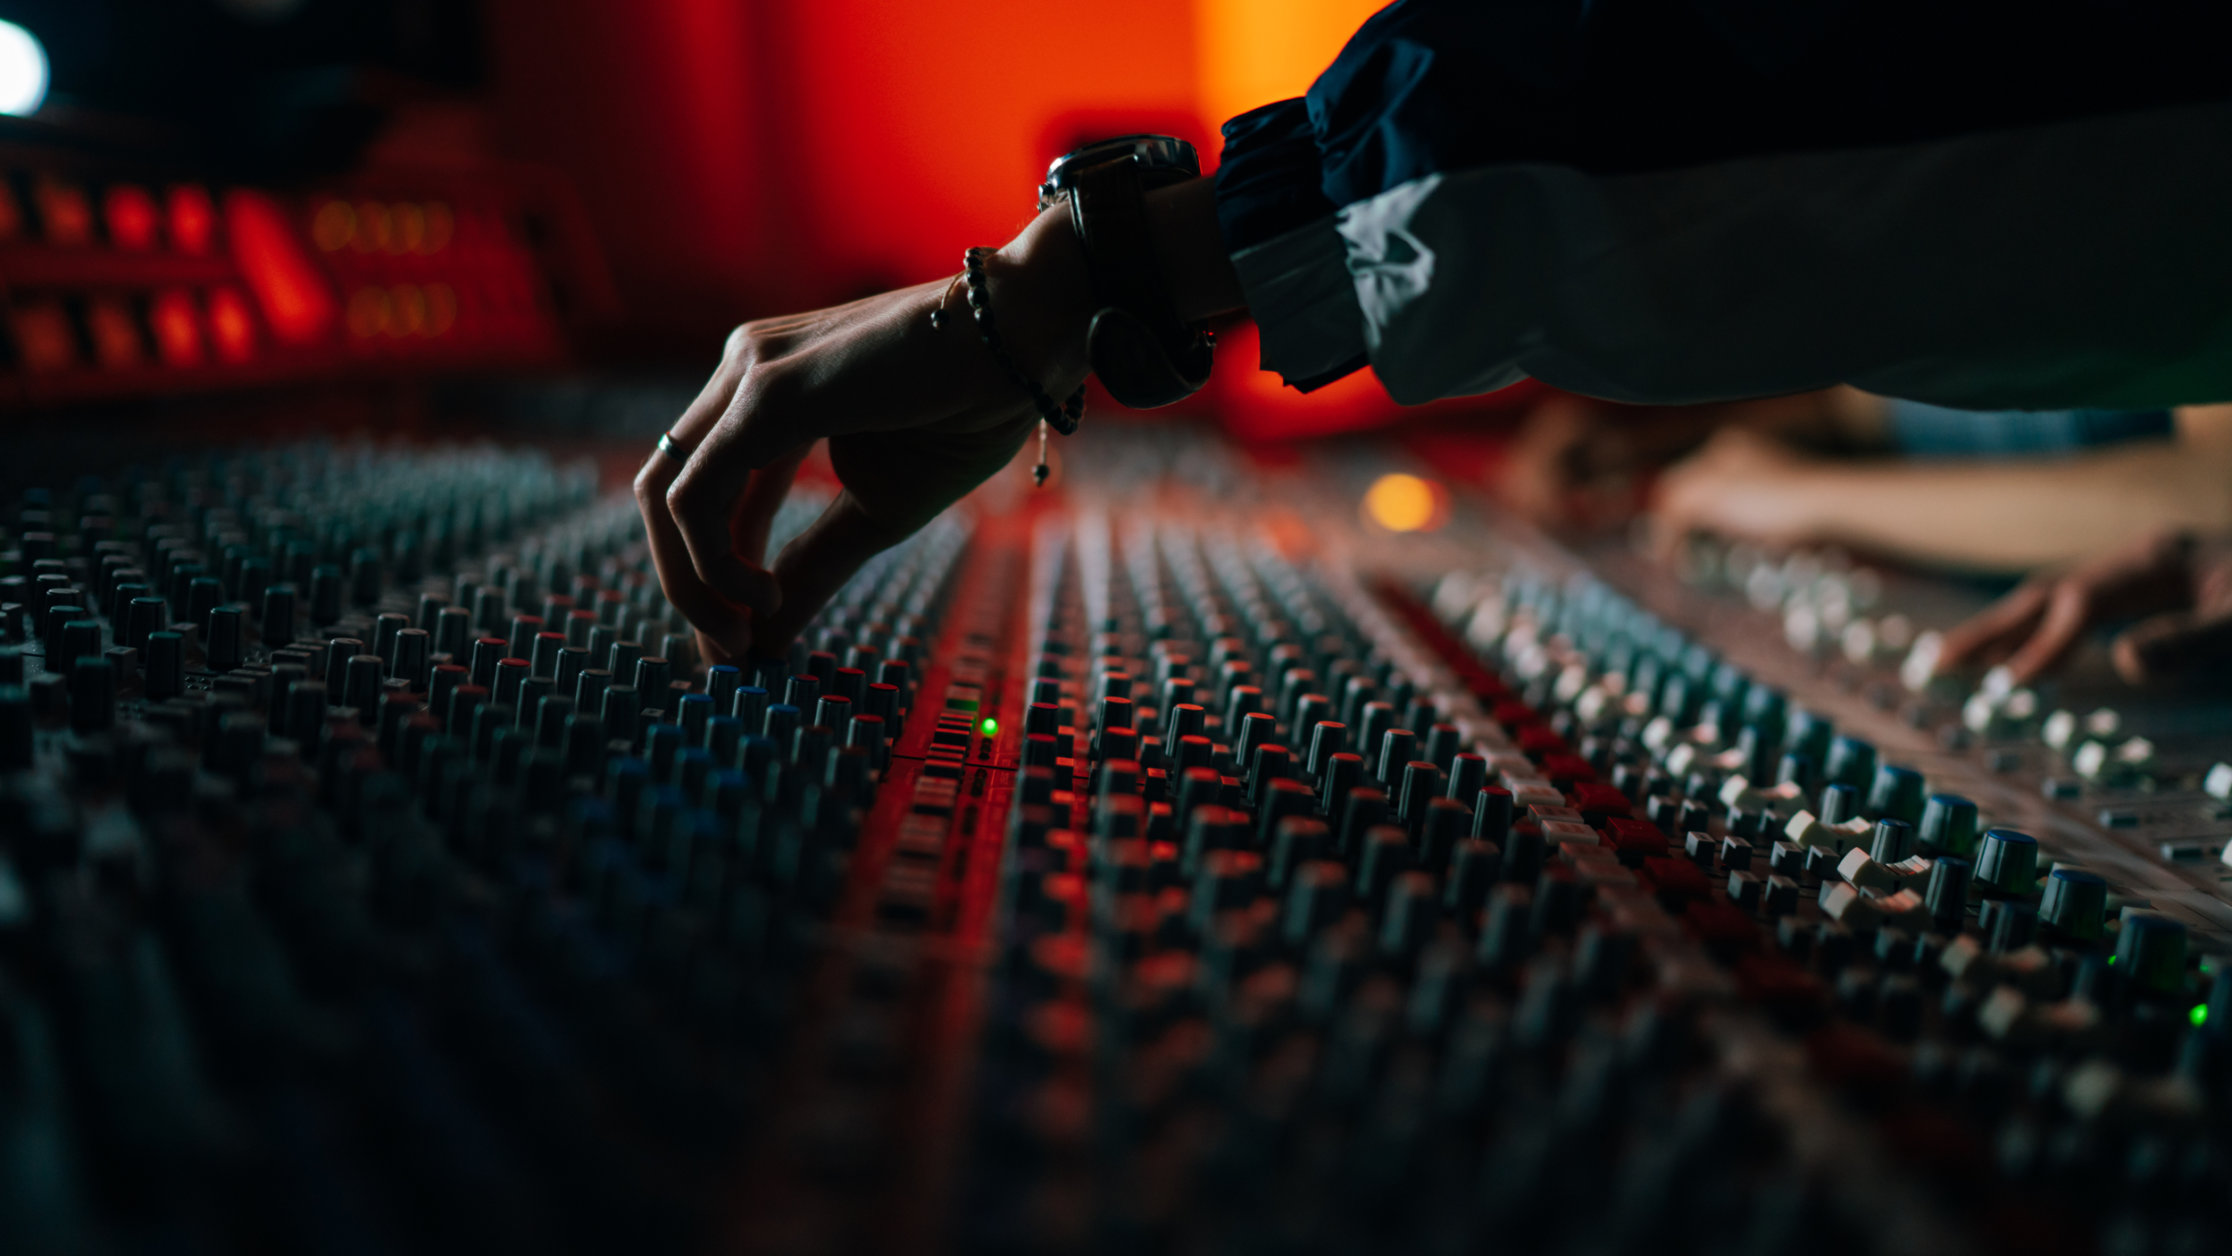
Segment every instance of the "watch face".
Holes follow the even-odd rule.
[[[1039,208],[1044,210],[1068,190],[1071,172],[1128,156],[1138,167],[1143,185],[1152,188],[1199,176],[1200,168],[1197,151],[1191,143],[1168,135],[1136,134],[1095,142],[1061,156],[1049,165],[1045,182],[1039,188]]]

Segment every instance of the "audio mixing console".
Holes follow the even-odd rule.
[[[968,501],[857,576],[784,656],[707,668],[653,580],[628,496],[532,450],[308,445],[231,451],[34,489],[0,507],[0,1223],[10,1252],[176,1251],[2206,1252],[2232,1242],[2232,867],[2232,729],[2220,706],[1930,679],[1928,634],[1962,609],[1944,590],[1823,558],[1702,549],[1674,569],[1616,550],[1578,555],[1463,499],[1436,532],[1387,534],[1355,512],[1387,452],[1268,468],[1173,429],[1080,436],[1055,487],[1011,510]]]

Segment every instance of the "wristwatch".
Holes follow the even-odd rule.
[[[1098,142],[1065,154],[1050,165],[1037,197],[1041,212],[1067,198],[1073,227],[1084,253],[1096,308],[1088,327],[1087,358],[1095,376],[1116,402],[1135,410],[1165,406],[1192,395],[1208,381],[1213,359],[1213,338],[1184,324],[1155,265],[1145,210],[1145,192],[1200,176],[1198,155],[1191,144],[1171,136],[1139,134]]]

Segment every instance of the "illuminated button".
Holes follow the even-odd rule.
[[[349,247],[357,232],[357,221],[355,210],[345,201],[336,199],[328,201],[319,208],[313,217],[311,233],[313,241],[321,251],[336,252]]]
[[[151,307],[151,322],[158,356],[165,365],[184,367],[200,365],[205,356],[200,315],[192,294],[182,289],[171,289],[157,295]]]
[[[197,255],[208,253],[213,242],[215,222],[215,209],[208,192],[197,185],[182,184],[169,187],[166,197],[170,242],[177,251]]]
[[[110,369],[126,369],[139,365],[144,357],[142,337],[131,310],[120,298],[101,298],[90,302],[87,308],[87,325],[99,364]]]
[[[258,334],[255,318],[245,295],[235,288],[220,288],[210,294],[208,300],[208,317],[212,343],[218,360],[236,365],[252,360],[257,352]]]
[[[28,373],[48,373],[65,370],[73,365],[77,355],[75,339],[67,314],[59,302],[51,300],[18,303],[10,317],[19,361]]]
[[[1439,485],[1415,475],[1396,473],[1382,476],[1371,485],[1363,498],[1361,512],[1366,522],[1391,532],[1403,533],[1431,530],[1440,526],[1446,516],[1446,498]]]
[[[105,194],[104,205],[108,239],[116,248],[134,251],[146,251],[156,246],[161,214],[154,198],[143,186],[120,183],[110,186]]]
[[[233,255],[266,323],[276,338],[288,344],[307,344],[325,339],[337,313],[327,280],[306,251],[288,215],[270,195],[236,189],[226,195],[226,222]]]
[[[79,185],[50,176],[40,176],[34,183],[33,200],[39,216],[43,235],[47,243],[60,246],[76,246],[86,244],[92,236],[93,215],[84,191]]]
[[[356,231],[351,240],[352,246],[359,252],[385,251],[390,248],[392,224],[388,208],[379,202],[365,201],[357,205],[355,211]]]

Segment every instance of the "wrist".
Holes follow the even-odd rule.
[[[1145,193],[1146,212],[1154,264],[1181,321],[1196,328],[1246,312],[1246,302],[1217,220],[1213,178],[1204,176]]]
[[[1044,211],[989,260],[987,274],[1016,363],[1058,398],[1077,387],[1089,372],[1085,338],[1093,309],[1091,285],[1083,250],[1072,229],[1066,204]]]

